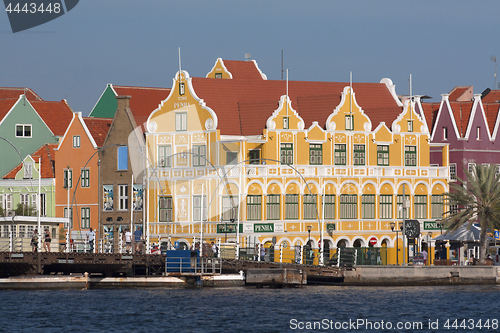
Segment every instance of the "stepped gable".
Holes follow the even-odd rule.
[[[436,119],[441,103],[439,102],[436,102],[432,103],[421,103],[423,111],[427,124],[429,128],[429,132],[432,133]]]
[[[73,117],[73,112],[65,100],[59,101],[30,101],[33,107],[50,129],[54,135],[59,136],[63,136]]]
[[[492,90],[482,98],[482,102],[483,104],[488,103],[499,103],[500,101],[500,90]]]
[[[45,144],[32,154],[30,155],[37,164],[40,157],[42,160],[41,174],[42,178],[55,178],[55,170],[54,149],[58,147],[58,144],[54,143],[50,144]],[[15,167],[8,173],[2,179],[15,179],[16,175],[22,168],[22,163],[21,163]]]
[[[27,99],[30,101],[43,101],[43,99],[35,93],[32,89],[28,88],[14,87],[0,87],[0,99],[8,99],[12,98],[17,100],[18,99],[20,95],[26,94]]]
[[[216,112],[218,119],[218,128],[223,135],[261,135],[267,120],[277,108],[281,96],[286,94],[286,81],[278,80],[264,80],[260,74],[245,79],[217,79],[192,77],[192,84],[197,96],[205,101],[206,105]],[[350,83],[328,82],[288,81],[288,87],[289,95],[292,102],[292,106],[304,120],[306,128],[310,127],[313,121],[318,121],[320,127],[325,128],[326,119],[340,103],[342,90]],[[356,101],[370,118],[374,129],[381,122],[392,123],[402,111],[402,107],[399,107],[384,83],[353,83]],[[254,62],[236,61],[223,61],[229,71],[236,68],[241,71],[232,72],[234,78],[247,71],[251,67],[243,63],[253,63]],[[258,72],[254,64],[255,72]]]
[[[457,128],[459,132],[460,138],[464,137],[466,132],[472,109],[474,103],[472,102],[450,102],[450,104]]]
[[[83,119],[86,125],[96,144],[99,148],[103,146],[105,140],[113,120],[112,118],[104,118],[84,117]]]
[[[483,107],[484,109],[488,127],[491,135],[493,134],[494,129],[497,119],[499,112],[500,105],[499,103],[485,104],[483,102]]]
[[[142,124],[144,124],[153,110],[157,109],[160,103],[167,98],[170,93],[170,88],[137,87],[135,86],[120,86],[114,85],[112,86],[118,97],[119,96],[131,96],[130,103],[130,108],[137,125],[142,128]]]

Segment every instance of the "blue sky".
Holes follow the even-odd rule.
[[[182,54],[182,67],[193,76],[205,76],[218,57],[231,60],[244,60],[245,53],[249,53],[269,79],[281,79],[281,51],[284,51],[284,67],[289,69],[289,80],[322,81],[347,81],[352,70],[354,82],[378,82],[385,77],[392,78],[398,94],[408,94],[408,78],[412,73],[414,94],[428,95],[439,101],[441,93],[448,93],[454,86],[473,85],[475,94],[494,86],[495,64],[489,60],[493,54],[500,60],[499,26],[500,0],[488,0],[477,2],[457,0],[436,1],[374,0],[345,1],[323,0],[187,0],[179,1],[157,0],[81,0],[73,10],[55,20],[23,32],[12,33],[6,13],[0,13],[0,86],[29,87],[46,100],[59,100],[66,98],[73,110],[88,114],[107,84],[170,87],[178,65],[178,47]]]

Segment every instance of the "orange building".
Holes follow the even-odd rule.
[[[83,117],[80,112],[73,114],[73,118],[57,149],[55,150],[57,163],[55,168],[56,180],[56,217],[68,217],[68,210],[71,218],[71,238],[78,242],[78,236],[92,228],[97,231],[100,212],[98,207],[99,201],[98,181],[99,173],[99,160],[98,151],[105,139],[113,119]]]

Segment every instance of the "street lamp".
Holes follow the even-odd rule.
[[[428,233],[428,253],[427,258],[428,256],[428,261],[429,265],[431,264],[431,260],[429,259],[431,259],[432,249],[431,243],[432,239],[432,233],[430,230]]]
[[[400,228],[395,228],[396,224],[395,222],[391,222],[390,225],[392,232],[396,229],[396,238],[397,254],[396,252],[397,265],[399,265],[399,250],[398,233],[400,229],[402,232],[403,226],[401,222],[398,223]]]

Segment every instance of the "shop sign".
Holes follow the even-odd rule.
[[[272,223],[267,223],[263,224],[254,224],[254,231],[255,233],[266,232],[274,232],[274,224]]]
[[[226,224],[217,224],[217,233],[236,233],[237,228],[237,224],[233,223],[228,223]],[[240,232],[244,231],[243,230],[243,225],[240,224]]]
[[[424,221],[424,230],[440,230],[440,229],[437,224],[437,221]]]
[[[334,223],[327,223],[326,226],[326,230],[329,231],[335,231],[336,229],[336,224]]]

